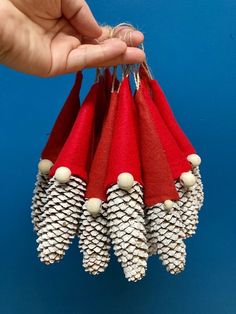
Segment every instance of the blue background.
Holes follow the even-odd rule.
[[[116,24],[125,21],[133,23],[145,33],[145,43],[148,60],[155,76],[160,81],[179,120],[203,158],[202,170],[205,186],[206,198],[204,208],[200,214],[200,222],[197,235],[187,241],[188,253],[186,271],[175,277],[167,274],[156,257],[150,259],[146,278],[136,284],[128,283],[124,278],[121,268],[114,258],[108,269],[103,275],[94,278],[83,271],[81,264],[81,255],[75,243],[61,263],[50,267],[42,265],[37,259],[35,238],[30,219],[30,206],[32,189],[34,184],[38,159],[53,122],[73,82],[73,75],[49,79],[41,79],[17,73],[0,66],[0,143],[1,147],[0,162],[1,187],[0,192],[0,314],[7,314],[134,314],[218,314],[236,314],[236,223],[235,172],[236,58],[236,2],[227,0],[157,0],[142,1],[138,0],[120,0],[109,2],[102,0],[88,2],[100,23]],[[86,75],[88,79],[83,88],[83,93],[87,90],[93,74],[90,70]]]

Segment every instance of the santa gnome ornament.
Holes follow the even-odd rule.
[[[75,83],[61,111],[57,118],[44,149],[41,155],[41,159],[38,165],[38,171],[37,178],[34,191],[34,195],[32,201],[32,211],[31,216],[35,231],[38,232],[41,226],[43,218],[42,216],[43,214],[44,205],[46,201],[46,191],[49,186],[49,174],[51,167],[52,167],[70,132],[79,110],[80,109],[79,96],[82,80],[82,75],[79,71],[76,77]]]
[[[64,256],[75,236],[79,237],[79,248],[83,256],[83,267],[89,274],[98,275],[105,271],[109,263],[111,247],[128,281],[136,282],[146,275],[148,257],[158,255],[166,270],[172,274],[177,274],[184,270],[186,262],[186,245],[185,240],[196,232],[199,210],[203,204],[204,192],[199,168],[201,161],[193,146],[179,125],[167,100],[158,82],[154,80],[146,63],[134,66],[128,65],[121,67],[121,76],[119,80],[116,67],[111,75],[110,69],[97,69],[95,81],[80,107],[79,96],[82,77],[81,73],[77,74],[75,83],[69,96],[57,119],[41,157],[32,206],[32,219],[38,238],[38,252],[40,260],[47,265],[60,261]]]
[[[49,187],[47,191],[47,198],[44,206],[43,225],[39,233],[38,244],[39,257],[43,263],[50,264],[61,259],[64,255],[72,240],[76,235],[78,231],[84,198],[85,188],[87,179],[91,149],[90,143],[93,137],[93,129],[95,113],[95,106],[97,99],[99,83],[95,83],[91,88],[81,107],[70,133],[49,174],[51,178]]]
[[[197,155],[193,146],[183,131],[175,118],[168,102],[160,86],[157,81],[152,79],[150,72],[146,64],[141,67],[140,73],[146,81],[150,88],[150,92],[153,98],[153,100],[159,113],[158,125],[162,124],[166,124],[166,134],[162,134],[164,145],[168,138],[167,134],[169,129],[169,137],[172,137],[172,148],[176,147],[176,153],[179,149],[179,155],[182,154],[182,159],[185,158],[185,163],[188,162],[190,168],[183,168],[179,177],[174,175],[176,187],[179,193],[180,199],[178,203],[180,205],[181,213],[185,231],[185,238],[192,236],[195,232],[198,221],[198,212],[202,206],[204,197],[203,188],[199,167],[201,163],[201,158]],[[171,154],[172,158],[175,154]],[[166,152],[168,153],[168,146]]]

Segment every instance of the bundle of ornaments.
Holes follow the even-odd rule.
[[[158,255],[162,263],[171,274],[176,274],[184,270],[186,255],[185,240],[195,233],[198,220],[198,213],[203,203],[203,190],[199,168],[201,159],[177,122],[165,96],[157,81],[153,79],[146,63],[134,68],[130,66],[123,67],[123,77],[118,81],[115,70],[112,76],[110,69],[100,69],[97,73],[97,77],[81,106],[79,100],[82,77],[81,72],[77,74],[75,83],[68,98],[55,123],[41,157],[33,199],[32,210],[32,219],[37,236],[39,259],[46,264],[52,264],[61,260],[68,249],[74,237],[79,236],[79,247],[83,255],[83,265],[86,271],[94,275],[102,273],[109,264],[111,245],[123,269],[126,278],[130,281],[137,281],[145,276],[148,257],[152,255]],[[134,94],[129,81],[135,77],[136,88]]]

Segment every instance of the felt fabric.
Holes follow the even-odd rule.
[[[149,85],[152,95],[154,101],[166,125],[179,146],[181,150],[186,157],[191,154],[196,153],[195,149],[186,135],[178,123],[171,108],[165,95],[157,81],[152,79],[148,78],[147,74],[144,68],[142,66],[140,69],[140,75],[148,81]]]
[[[53,127],[46,145],[41,155],[41,159],[49,159],[54,163],[60,152],[71,130],[77,115],[80,108],[79,95],[80,90],[82,81],[82,73],[78,71],[74,85],[62,109],[59,114]]]
[[[130,86],[128,77],[123,79],[119,92],[117,112],[114,127],[112,142],[108,164],[107,171],[107,176],[105,181],[105,185],[106,189],[107,189],[114,184],[116,184],[118,175],[124,172],[131,173],[136,181],[142,184],[141,171],[138,143],[137,132],[137,126],[135,106],[133,101],[132,92]]]
[[[107,99],[108,105],[110,102],[111,93],[112,85],[112,76],[109,69],[110,68],[106,68],[104,72],[105,86],[106,97]]]
[[[98,92],[99,83],[95,83],[91,88],[82,105],[72,129],[69,136],[58,157],[55,163],[50,172],[50,176],[54,175],[57,168],[62,166],[67,167],[71,170],[72,174],[79,177],[85,181],[87,181],[88,174],[88,170],[91,151],[91,143],[93,138],[95,110]]]
[[[94,129],[93,138],[91,145],[91,151],[89,164],[91,165],[93,161],[94,155],[97,149],[98,144],[100,140],[104,121],[106,117],[109,105],[110,97],[108,93],[109,88],[111,88],[111,79],[112,79],[108,68],[104,73],[104,76],[100,75],[98,84],[99,84],[96,104],[95,115]]]
[[[162,118],[158,110],[151,97],[149,92],[149,88],[146,80],[141,79],[140,86],[141,91],[155,123],[155,126],[167,159],[172,173],[172,176],[174,180],[178,179],[183,172],[191,171],[191,166],[177,144],[175,139],[170,132]]]
[[[98,88],[96,104],[95,111],[94,130],[92,143],[91,144],[91,148],[90,165],[92,162],[92,160],[97,147],[98,143],[100,139],[102,129],[104,120],[107,113],[108,106],[106,92],[106,82],[103,76],[100,76],[98,83]]]
[[[106,194],[105,183],[106,173],[109,157],[115,120],[118,100],[118,95],[116,91],[111,94],[111,98],[108,113],[104,123],[101,136],[92,164],[89,174],[89,178],[87,187],[86,192],[86,197],[89,198],[95,197],[100,199],[104,201],[106,200]]]
[[[169,199],[172,200],[178,200],[179,198],[178,194],[175,188],[174,182],[169,164],[162,146],[160,138],[159,138],[154,120],[142,88],[139,88],[135,94],[135,101],[137,106],[138,118],[139,141],[141,156],[142,173],[144,182],[144,204],[149,207]]]
[[[108,99],[109,100],[111,96],[112,91],[113,79],[114,78],[114,91],[117,91],[119,87],[120,83],[120,81],[116,78],[116,74],[114,72],[112,75],[109,69],[110,68],[106,68],[104,72],[105,84],[106,92]],[[115,75],[115,79],[113,76]],[[108,102],[109,104],[109,101]]]

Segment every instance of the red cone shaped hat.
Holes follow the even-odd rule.
[[[97,96],[99,84],[95,83],[91,88],[81,107],[69,136],[58,157],[50,173],[51,176],[53,176],[58,167],[65,167],[69,168],[72,174],[77,176],[87,182],[88,168],[88,162],[90,159],[91,149],[91,145],[93,137],[94,127],[95,108],[96,106]]]
[[[95,112],[96,118],[95,116],[94,135],[94,143],[93,152],[95,153],[101,134],[104,120],[107,113],[108,107],[109,104],[107,100],[106,89],[106,83],[105,79],[102,75],[99,80],[99,83],[97,100]]]
[[[109,105],[111,95],[112,93],[112,85],[114,90],[118,90],[119,85],[119,81],[116,77],[114,78],[113,75],[117,76],[116,75],[115,73],[111,75],[109,68],[106,68],[104,72],[105,83],[106,95],[108,102]],[[114,79],[114,83],[113,84],[113,79]]]
[[[106,95],[108,102],[108,104],[111,96],[112,82],[112,76],[110,72],[109,68],[106,68],[104,72],[105,83],[105,87]]]
[[[108,113],[104,123],[100,140],[93,160],[89,175],[89,178],[86,193],[86,197],[89,198],[95,197],[100,199],[104,201],[106,200],[106,194],[105,183],[106,173],[109,157],[115,120],[118,100],[118,92],[112,92],[111,97]]]
[[[172,177],[175,179],[178,179],[182,173],[191,170],[191,164],[187,161],[185,156],[180,149],[175,139],[170,132],[162,118],[159,112],[150,95],[148,86],[147,81],[141,79],[141,83],[140,88],[142,92],[143,98],[145,99],[146,103],[154,121],[156,127],[157,133],[160,139],[162,146],[164,150],[172,173]]]
[[[152,94],[153,99],[166,125],[178,144],[181,150],[184,154],[186,157],[191,154],[195,154],[196,152],[193,146],[188,138],[183,131],[178,123],[168,102],[168,101],[157,80],[153,80],[149,78],[147,78],[149,82],[149,84]],[[142,76],[147,76],[146,72],[142,68],[141,72]]]
[[[178,194],[175,188],[171,170],[164,151],[159,137],[157,133],[155,121],[153,120],[152,113],[149,108],[146,97],[144,96],[143,89],[139,88],[136,92],[135,97],[135,101],[137,106],[139,133],[139,138],[141,157],[142,171],[144,183],[144,201],[147,206],[152,206],[158,203],[162,203],[166,200],[179,200]]]
[[[106,189],[112,185],[117,183],[117,177],[122,173],[127,172],[131,174],[134,178],[134,180],[142,184],[140,164],[138,143],[137,132],[137,120],[136,113],[131,90],[128,77],[126,77],[121,84],[119,92],[117,112],[114,127],[112,142],[109,159],[107,171],[107,175],[105,185]]]
[[[80,71],[77,74],[75,83],[59,115],[56,120],[46,145],[41,155],[41,159],[49,159],[54,163],[60,152],[71,130],[77,115],[80,108],[79,95],[80,90],[82,81],[82,75]]]

